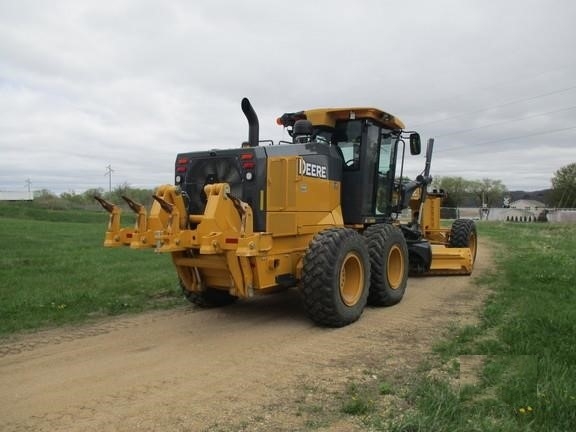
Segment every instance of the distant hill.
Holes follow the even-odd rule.
[[[543,189],[545,190],[533,191],[509,191],[507,196],[510,196],[512,202],[519,200],[534,200],[539,201],[547,205],[549,205],[552,192],[552,189]]]

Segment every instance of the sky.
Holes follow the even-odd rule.
[[[534,191],[551,187],[551,179],[558,169],[576,161],[576,3],[572,0],[405,0],[309,1],[243,0],[171,0],[0,0],[0,191],[49,190],[57,194],[127,184],[138,189],[172,182],[176,153],[198,150],[239,147],[249,134],[240,106],[241,99],[248,96],[259,117],[261,139],[284,140],[289,136],[274,120],[283,113],[323,107],[370,106],[398,115],[408,130],[417,130],[424,140],[435,137],[431,175],[500,180],[510,190]],[[425,167],[423,155],[408,158],[404,174],[414,177]]]

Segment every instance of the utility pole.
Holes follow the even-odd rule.
[[[30,178],[27,178],[25,181],[25,185],[27,186],[28,194],[28,199],[33,199],[31,191],[31,186],[32,182]]]
[[[112,172],[114,171],[111,166],[112,165],[108,165],[106,168],[107,170],[105,174],[104,175],[109,177],[109,193],[113,192],[112,191],[112,185],[111,187],[112,181]]]

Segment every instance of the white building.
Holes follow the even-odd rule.
[[[33,191],[0,191],[0,201],[33,201]]]
[[[544,203],[534,200],[528,200],[522,199],[510,203],[510,208],[535,211],[541,210],[546,208],[546,205]]]

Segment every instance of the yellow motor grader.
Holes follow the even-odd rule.
[[[319,325],[338,327],[357,321],[366,305],[387,306],[398,303],[406,291],[408,274],[471,274],[477,247],[476,228],[472,220],[458,219],[448,229],[440,226],[440,204],[444,194],[429,190],[433,139],[428,141],[425,169],[414,181],[402,181],[406,146],[414,156],[422,151],[418,133],[404,131],[404,124],[396,117],[378,109],[365,107],[317,109],[282,114],[276,121],[290,133],[291,141],[259,141],[259,119],[247,98],[240,103],[249,125],[248,140],[238,148],[180,153],[176,156],[174,184],[157,187],[150,210],[127,197],[122,197],[137,217],[133,227],[121,227],[121,207],[96,197],[110,215],[104,243],[106,247],[128,246],[135,249],[154,248],[158,253],[170,253],[186,298],[199,306],[216,306],[298,285],[308,316]],[[411,214],[404,223],[399,216],[403,213]]]

